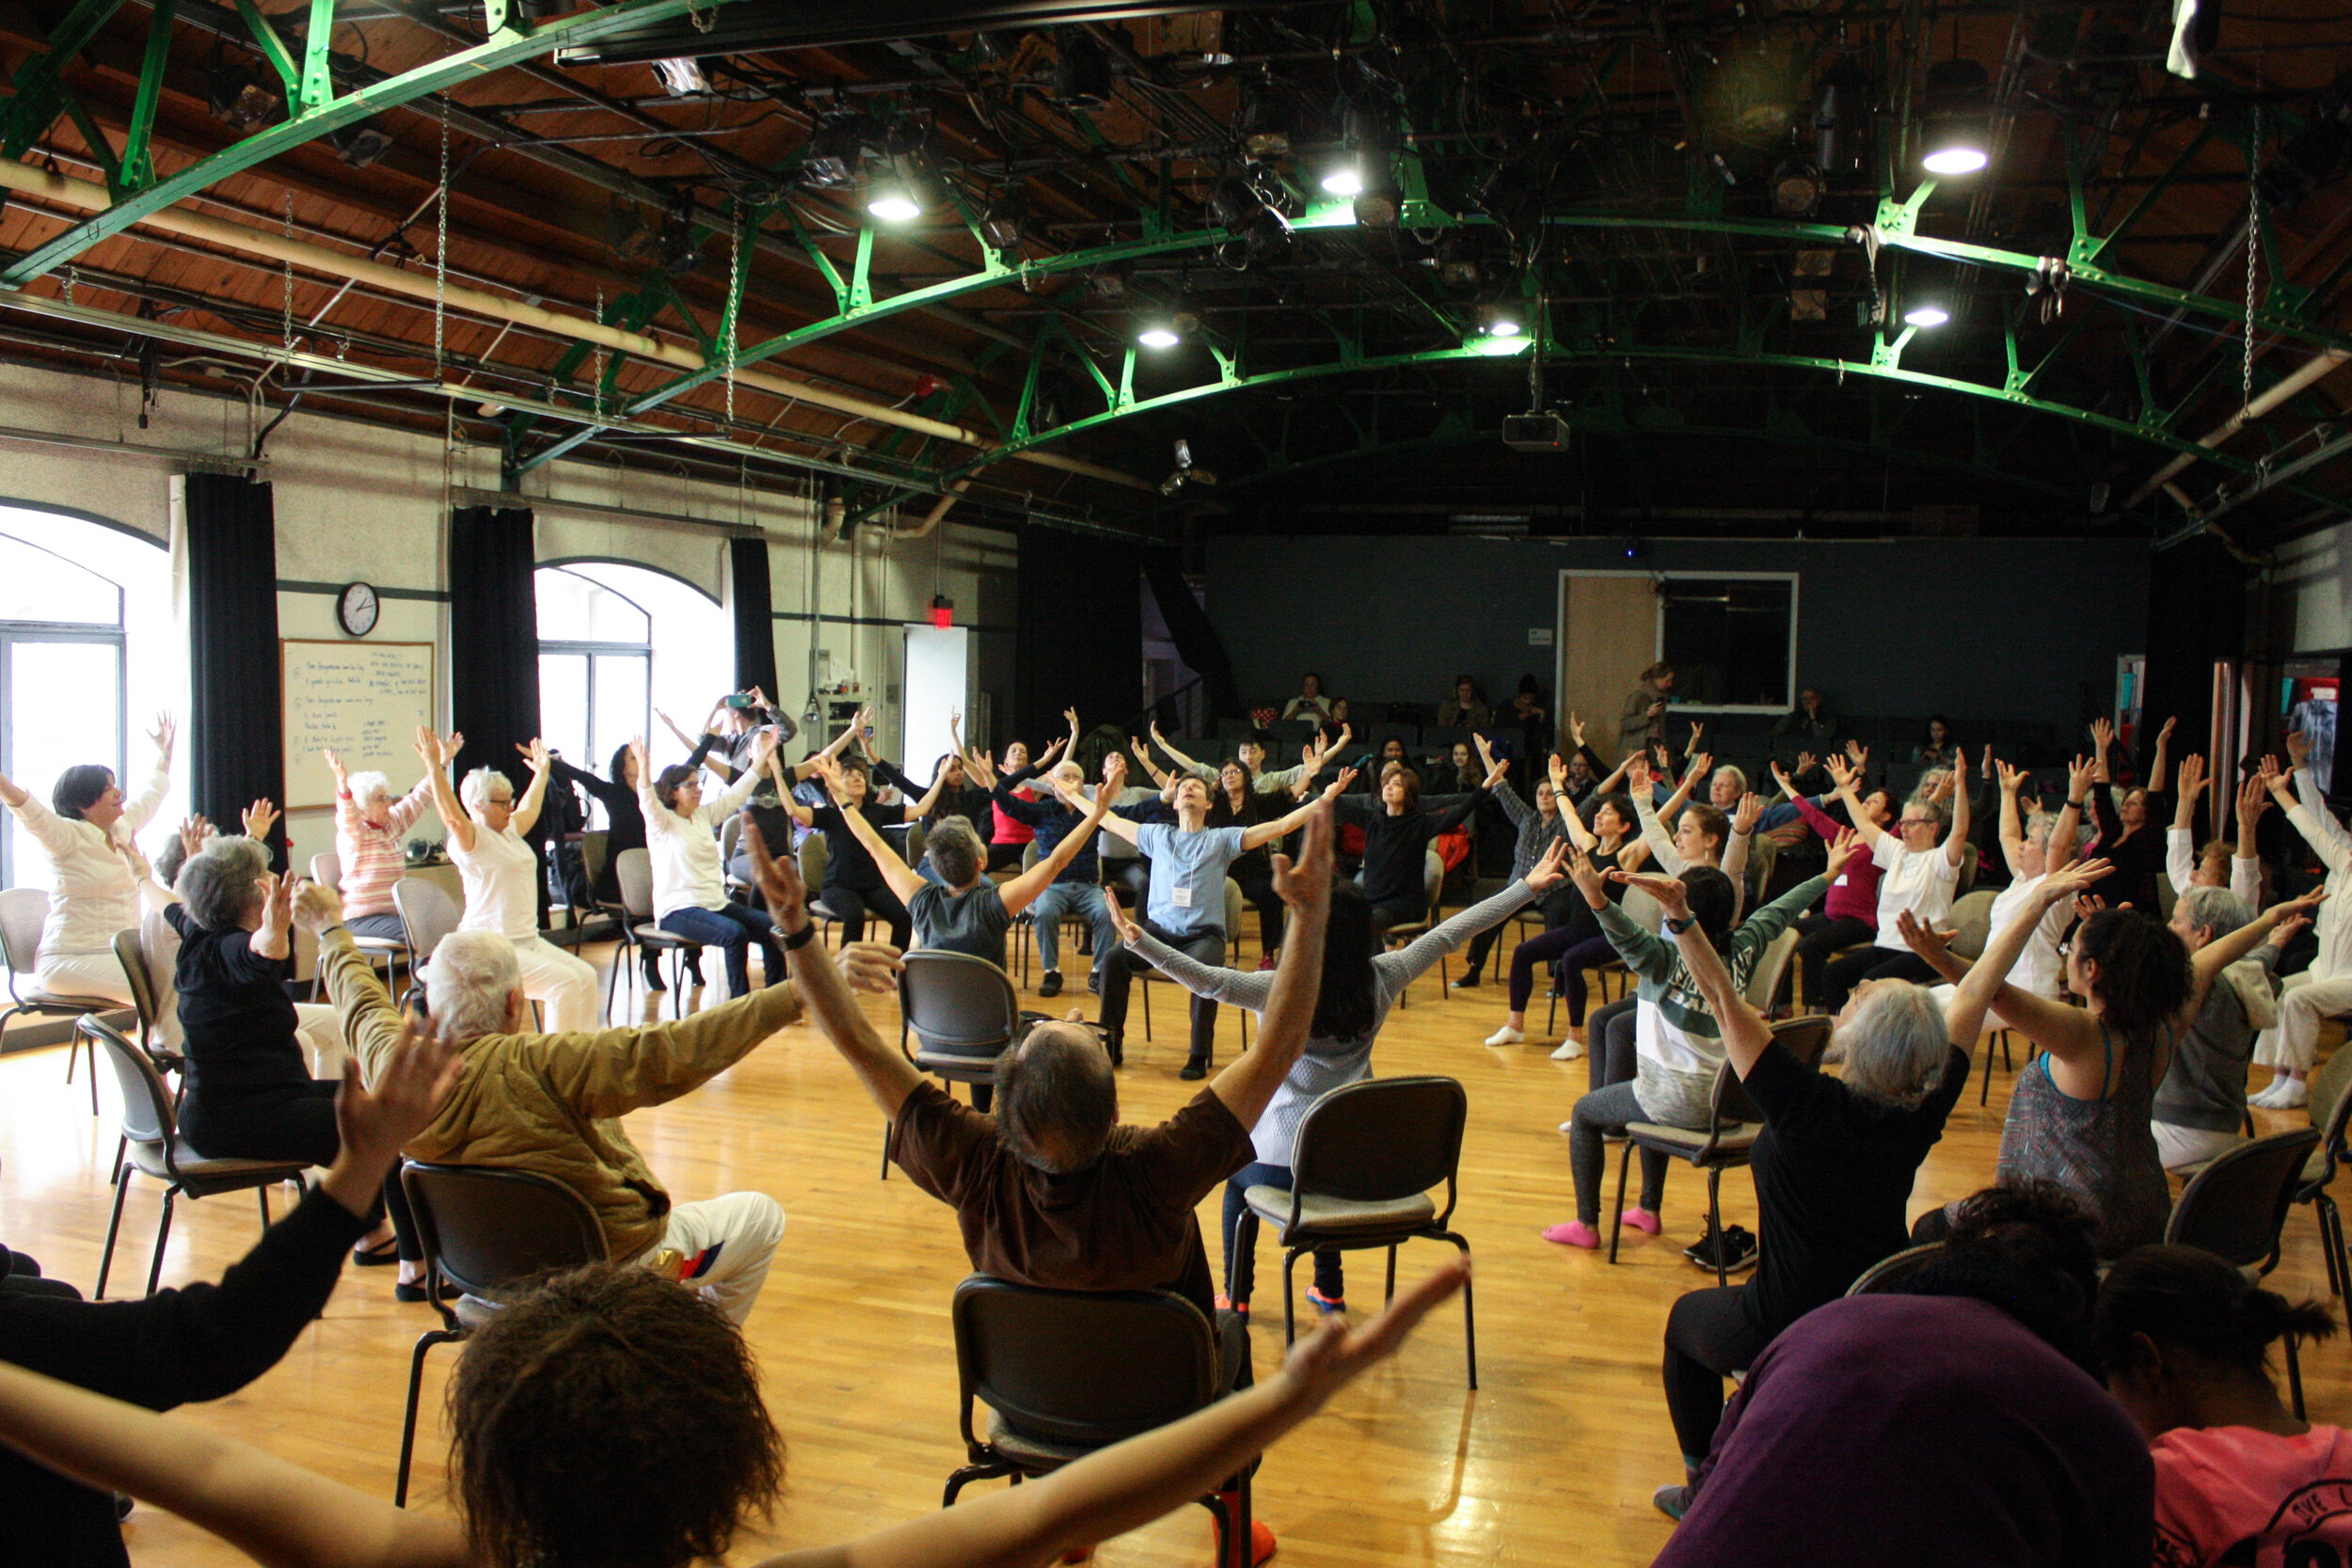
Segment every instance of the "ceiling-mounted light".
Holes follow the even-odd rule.
[[[1095,297],[1106,300],[1120,300],[1125,297],[1129,279],[1133,270],[1132,261],[1120,261],[1109,263],[1088,276],[1087,286]]]
[[[1221,180],[1212,191],[1207,208],[1212,224],[1242,238],[1250,261],[1278,261],[1288,257],[1292,247],[1290,222],[1244,178]]]
[[[1963,176],[1982,170],[1989,163],[1990,119],[1990,81],[1983,68],[1972,59],[1957,58],[1942,61],[1931,67],[1926,79],[1921,166],[1927,172],[1942,177]]]
[[[869,189],[866,206],[869,214],[879,220],[890,223],[911,222],[921,216],[924,209],[913,187],[896,177],[886,177]]]
[[[1058,40],[1049,96],[1056,104],[1067,108],[1096,110],[1107,107],[1114,88],[1114,67],[1108,55],[1094,36],[1074,27],[1063,33]]]
[[[868,142],[879,138],[881,127],[865,112],[835,113],[818,122],[803,146],[799,171],[803,183],[818,188],[833,188],[850,183],[861,168]]]
[[[1295,125],[1295,108],[1290,100],[1268,90],[1251,99],[1246,108],[1241,126],[1241,135],[1245,150],[1250,158],[1260,160],[1286,156],[1291,152]]]
[[[655,73],[666,94],[672,97],[683,97],[707,92],[707,80],[698,61],[691,57],[660,58],[652,62]]]
[[[1922,303],[1908,309],[1903,318],[1906,325],[1915,328],[1931,329],[1947,325],[1951,318],[1948,309],[1939,304]]]
[[[1170,325],[1165,323],[1155,323],[1146,326],[1137,333],[1136,340],[1139,346],[1158,350],[1172,348],[1179,345],[1183,340],[1180,334]]]
[[[381,159],[394,145],[391,135],[371,124],[361,124],[332,133],[326,138],[343,163],[356,169],[370,166]]]
[[[1367,165],[1363,174],[1361,189],[1354,196],[1352,206],[1357,224],[1364,228],[1382,229],[1394,227],[1401,214],[1402,200],[1400,190],[1384,156]]]
[[[1354,160],[1332,166],[1319,180],[1320,189],[1330,195],[1343,198],[1354,198],[1365,188],[1361,171]]]
[[[1775,215],[1787,217],[1809,217],[1817,211],[1826,191],[1826,182],[1820,168],[1803,159],[1789,159],[1776,166],[1770,177],[1771,202]]]
[[[866,209],[872,217],[886,223],[908,223],[921,216],[930,198],[918,150],[923,136],[919,128],[893,127],[890,137],[890,153],[883,166],[872,173],[866,191]]]
[[[1393,228],[1401,209],[1401,198],[1391,164],[1396,143],[1392,106],[1382,103],[1351,103],[1343,114],[1343,133],[1349,158],[1343,173],[1354,177],[1336,185],[1327,174],[1323,182],[1326,191],[1351,198],[1357,223],[1368,228]]]
[[[1028,216],[1024,187],[1019,182],[1009,182],[989,203],[980,220],[979,227],[988,245],[999,250],[1015,250],[1021,244]]]

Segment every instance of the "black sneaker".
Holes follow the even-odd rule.
[[[1090,972],[1088,978],[1087,985],[1089,992],[1100,995],[1102,988],[1102,978],[1099,974]]]
[[[1481,975],[1475,970],[1467,972],[1452,983],[1454,989],[1474,989],[1481,985]]]
[[[1725,1227],[1722,1235],[1723,1272],[1739,1272],[1755,1265],[1757,1255],[1757,1241],[1744,1227],[1735,1224]],[[1711,1232],[1683,1250],[1683,1254],[1693,1266],[1709,1273],[1717,1271],[1718,1240]]]
[[[1038,994],[1042,998],[1050,998],[1059,995],[1063,987],[1063,977],[1058,971],[1048,971],[1044,974],[1040,985]]]
[[[1180,1079],[1186,1081],[1198,1081],[1206,1077],[1208,1063],[1199,1059],[1189,1059],[1180,1071]]]
[[[666,992],[666,987],[658,962],[648,958],[644,966],[644,974],[646,990],[653,994],[660,994]]]

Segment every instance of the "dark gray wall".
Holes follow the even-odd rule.
[[[1947,712],[1955,721],[2001,719],[2072,727],[2081,715],[2081,682],[2111,704],[2116,656],[2145,651],[2149,556],[2145,544],[1972,539],[1866,542],[1652,541],[1633,562],[1614,541],[1342,537],[1301,539],[1232,537],[1209,543],[1205,607],[1231,654],[1244,696],[1257,701],[1295,691],[1300,671],[1318,669],[1333,693],[1362,701],[1441,701],[1454,673],[1468,671],[1499,702],[1529,670],[1550,690],[1554,650],[1528,645],[1529,628],[1554,628],[1561,570],[1789,571],[1799,574],[1798,681],[1820,687],[1839,713],[1892,717]]]

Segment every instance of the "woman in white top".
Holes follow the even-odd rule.
[[[2012,879],[1991,906],[1988,931],[2001,931],[2025,910],[2046,876],[2063,868],[2074,856],[2082,808],[2071,790],[2066,809],[2055,816],[2040,810],[2022,817],[2019,797],[2025,775],[2006,762],[1997,764],[2001,792],[2000,843]],[[2062,994],[2063,962],[2058,943],[2074,916],[2071,904],[2053,904],[2026,940],[2026,948],[2007,977],[2010,984],[2033,995],[2057,999]],[[2087,763],[2076,773],[2080,787],[2087,791],[2091,783]]]
[[[1899,930],[1899,917],[1907,911],[1928,928],[1943,926],[1953,904],[1970,832],[1971,804],[1966,787],[1953,787],[1948,835],[1943,801],[1922,795],[1905,801],[1894,832],[1881,827],[1861,805],[1862,773],[1833,754],[1826,763],[1854,826],[1882,871],[1879,889],[1878,932],[1872,948],[1835,959],[1827,968],[1824,1006],[1834,1016],[1864,979],[1891,978],[1933,984],[1939,974],[1909,949]],[[1966,773],[1965,754],[1954,747],[1951,779],[1963,780]]]
[[[723,952],[727,998],[749,994],[748,950],[755,940],[762,951],[765,984],[772,986],[786,978],[786,963],[767,915],[727,896],[717,837],[720,825],[750,798],[778,740],[772,731],[760,732],[747,764],[716,800],[705,804],[698,766],[675,764],[654,774],[649,770],[642,736],[629,747],[653,869],[655,916],[660,929]]]
[[[69,767],[56,781],[49,805],[0,775],[0,797],[52,860],[52,888],[36,966],[37,985],[53,995],[131,1001],[130,983],[112,949],[116,933],[139,925],[140,908],[133,868],[125,853],[135,835],[152,817],[167,789],[175,727],[168,716],[161,716],[149,735],[156,749],[156,763],[140,794],[128,801],[112,770],[99,764]]]
[[[599,1010],[596,972],[587,962],[546,942],[539,934],[537,887],[539,858],[522,835],[536,824],[553,761],[538,737],[516,749],[532,763],[533,780],[518,801],[505,774],[487,767],[477,768],[462,781],[463,805],[448,781],[448,765],[462,744],[462,735],[438,737],[421,726],[415,746],[425,762],[435,804],[446,827],[448,851],[461,877],[466,903],[459,929],[499,931],[514,942],[526,996],[546,1006],[548,1033],[584,1032],[596,1026]]]

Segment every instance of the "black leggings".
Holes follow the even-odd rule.
[[[1933,985],[1942,978],[1926,961],[1908,950],[1874,946],[1837,959],[1828,964],[1822,1000],[1824,1011],[1836,1014],[1859,985],[1867,979],[1891,978]]]
[[[1375,944],[1382,942],[1391,926],[1419,922],[1428,916],[1429,907],[1419,895],[1382,900],[1372,904],[1371,920]]]
[[[1735,1371],[1749,1368],[1772,1339],[1750,1323],[1740,1303],[1746,1287],[1708,1288],[1683,1294],[1671,1308],[1664,1335],[1662,1376],[1666,1402],[1687,1470],[1696,1473],[1711,1447],[1724,1407],[1724,1381]]]
[[[1270,957],[1280,947],[1283,933],[1284,903],[1274,889],[1270,869],[1248,875],[1229,871],[1246,900],[1257,910],[1261,929],[1262,952]]]
[[[1796,949],[1797,968],[1802,976],[1804,1003],[1810,1008],[1820,1006],[1829,988],[1825,973],[1835,952],[1873,939],[1877,930],[1873,923],[1851,917],[1833,919],[1820,911],[1804,915],[1794,925],[1801,937]]]
[[[1587,1041],[1589,1086],[1595,1090],[1631,1081],[1638,1072],[1637,997],[1629,995],[1594,1011],[1590,1016]]]
[[[890,943],[903,951],[911,947],[912,917],[904,904],[887,888],[856,889],[831,884],[822,891],[816,901],[821,911],[842,922],[844,942],[863,941],[868,915],[890,926]]]
[[[227,1097],[225,1105],[191,1094],[182,1109],[182,1132],[191,1146],[206,1157],[301,1161],[315,1166],[331,1165],[341,1150],[334,1104],[340,1080],[312,1080],[309,1085],[269,1089],[258,1095]],[[395,1228],[399,1255],[404,1261],[421,1261],[424,1256],[395,1166],[384,1181],[381,1209],[370,1217],[371,1227],[388,1212]]]

